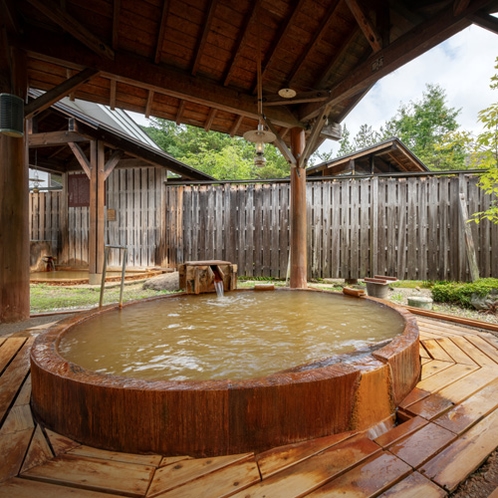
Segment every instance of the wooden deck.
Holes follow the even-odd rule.
[[[0,340],[0,453],[2,457],[0,468],[0,497],[69,496],[73,497],[106,498],[114,496],[151,497],[280,497],[318,497],[322,496],[428,498],[444,497],[481,464],[498,445],[498,339],[490,333],[418,316],[421,333],[422,380],[402,403],[399,411],[400,425],[380,435],[350,432],[278,448],[256,455],[252,453],[201,459],[113,453],[84,446],[41,427],[33,420],[29,404],[30,394],[29,351],[37,330],[29,330]]]

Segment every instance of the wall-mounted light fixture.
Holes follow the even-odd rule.
[[[24,136],[24,102],[21,98],[11,94],[4,93],[0,93],[0,133],[12,137],[20,138]]]

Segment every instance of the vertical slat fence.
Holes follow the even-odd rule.
[[[461,175],[394,178],[345,179],[307,182],[308,258],[308,274],[310,278],[360,278],[377,274],[394,275],[401,279],[432,280],[470,280],[464,238],[463,221],[459,213],[459,194],[464,193],[469,214],[490,207],[491,199],[477,187],[477,176]],[[256,184],[184,185],[167,186],[158,169],[150,167],[143,170],[115,170],[107,181],[107,207],[116,210],[116,221],[107,221],[107,241],[111,244],[128,246],[130,254],[129,265],[134,267],[157,266],[175,267],[180,263],[190,260],[220,259],[237,263],[239,275],[286,278],[289,253],[289,183]],[[61,206],[61,192],[31,194],[31,238],[38,240],[63,240],[60,234]],[[472,223],[471,227],[481,277],[498,276],[498,257],[494,248],[498,246],[498,227],[485,221],[477,225]],[[88,230],[88,208],[69,208],[69,244],[65,250],[72,262],[85,262],[87,258]]]

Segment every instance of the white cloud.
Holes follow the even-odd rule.
[[[380,80],[348,116],[343,121],[353,137],[362,124],[367,124],[378,130],[387,120],[394,116],[401,103],[407,104],[411,101],[420,100],[427,84],[437,84],[446,91],[448,105],[461,110],[457,119],[462,129],[479,133],[480,127],[477,121],[478,112],[498,100],[498,92],[489,88],[491,76],[496,73],[494,67],[498,51],[498,35],[473,25],[443,43]],[[322,145],[321,150],[337,150],[338,146],[336,142],[328,141]]]

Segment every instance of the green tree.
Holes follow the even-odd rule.
[[[359,150],[367,148],[381,141],[382,137],[381,133],[372,129],[372,127],[365,124],[362,124],[357,134],[354,139],[354,149]]]
[[[339,141],[340,147],[337,156],[340,157],[351,154],[351,153],[355,152],[355,148],[351,142],[351,134],[346,125],[343,126],[341,139]]]
[[[498,224],[498,120],[498,102],[496,102],[478,113],[478,119],[483,125],[483,132],[479,134],[476,140],[476,151],[473,157],[474,165],[487,168],[487,172],[480,176],[479,187],[487,194],[492,196],[490,207],[486,210],[479,212],[473,214],[471,220],[477,223],[485,219],[490,221],[495,224]],[[498,73],[491,78],[491,89],[498,89]],[[495,62],[495,69],[498,70],[498,56]]]
[[[290,171],[287,162],[276,148],[270,144],[265,147],[266,166],[257,168],[254,163],[255,146],[239,137],[232,137],[228,135],[212,131],[206,132],[203,128],[185,125],[177,125],[173,122],[162,119],[152,119],[150,127],[144,128],[149,136],[166,152],[177,159],[220,180],[281,178],[289,175]]]
[[[421,100],[400,105],[396,115],[388,121],[382,131],[383,138],[397,137],[432,170],[461,169],[465,164],[465,151],[460,144],[448,141],[449,134],[456,131],[459,127],[457,120],[460,111],[447,105],[445,91],[438,85],[427,84]]]

